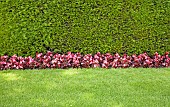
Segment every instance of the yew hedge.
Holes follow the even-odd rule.
[[[126,52],[128,55],[137,54],[141,53],[146,52],[150,55],[154,54],[157,50],[162,56],[166,51],[170,51],[170,28],[169,24],[170,22],[169,18],[170,14],[170,2],[167,0],[93,0],[27,0],[1,0],[0,3],[0,56],[5,54],[10,55],[16,54],[19,56],[34,56],[36,53],[36,51],[45,53],[47,50],[52,51],[59,53],[65,53],[69,51],[74,52],[80,52],[85,55],[89,53],[94,54],[99,51],[102,53],[112,52],[114,53],[119,52],[121,55]]]

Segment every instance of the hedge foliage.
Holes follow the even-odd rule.
[[[11,55],[16,54],[20,56],[26,56],[30,55],[34,56],[36,52],[45,52],[48,50],[60,53],[65,53],[69,51],[74,52],[80,52],[83,54],[91,53],[92,54],[99,52],[104,53],[108,52],[115,53],[126,53],[130,55],[135,53],[138,54],[143,52],[147,52],[152,55],[156,51],[162,54],[166,51],[170,51],[170,4],[169,0],[0,0],[0,55],[6,54]]]

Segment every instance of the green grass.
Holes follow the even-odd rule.
[[[170,107],[170,68],[153,69],[146,69],[142,68],[134,69],[136,68],[122,69],[101,69],[67,69],[63,70],[59,69],[51,70],[9,70],[0,72],[0,107],[41,107],[45,106],[52,107],[65,107],[69,106],[76,107]]]

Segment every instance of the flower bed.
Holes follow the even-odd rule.
[[[98,67],[107,68],[124,68],[133,67],[137,68],[138,67],[145,67],[143,68],[154,67],[156,68],[161,67],[170,67],[170,61],[169,52],[167,52],[163,55],[159,55],[156,51],[155,54],[151,57],[146,54],[148,53],[144,53],[139,55],[133,55],[129,56],[126,54],[125,54],[121,56],[117,53],[113,55],[109,53],[103,54],[102,54],[99,52],[94,55],[89,54],[83,55],[79,53],[73,53],[69,52],[66,54],[62,54],[54,53],[50,51],[49,50],[46,54],[40,53],[36,53],[36,55],[34,58],[30,56],[28,57],[23,57],[14,55],[10,57],[6,55],[0,57],[0,68],[1,70],[10,69],[36,69],[55,68],[63,68],[61,69],[68,68],[88,68],[92,67],[94,68]]]

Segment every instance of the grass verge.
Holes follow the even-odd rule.
[[[3,107],[38,107],[46,106],[51,107],[65,107],[69,106],[78,107],[140,107],[170,107],[170,68],[159,68],[161,69],[150,68],[146,69],[142,68],[114,69],[100,69],[102,68],[95,69],[89,68],[91,69],[67,69],[63,70],[59,69],[49,70],[50,69],[42,70],[9,70],[0,72],[0,106]]]

